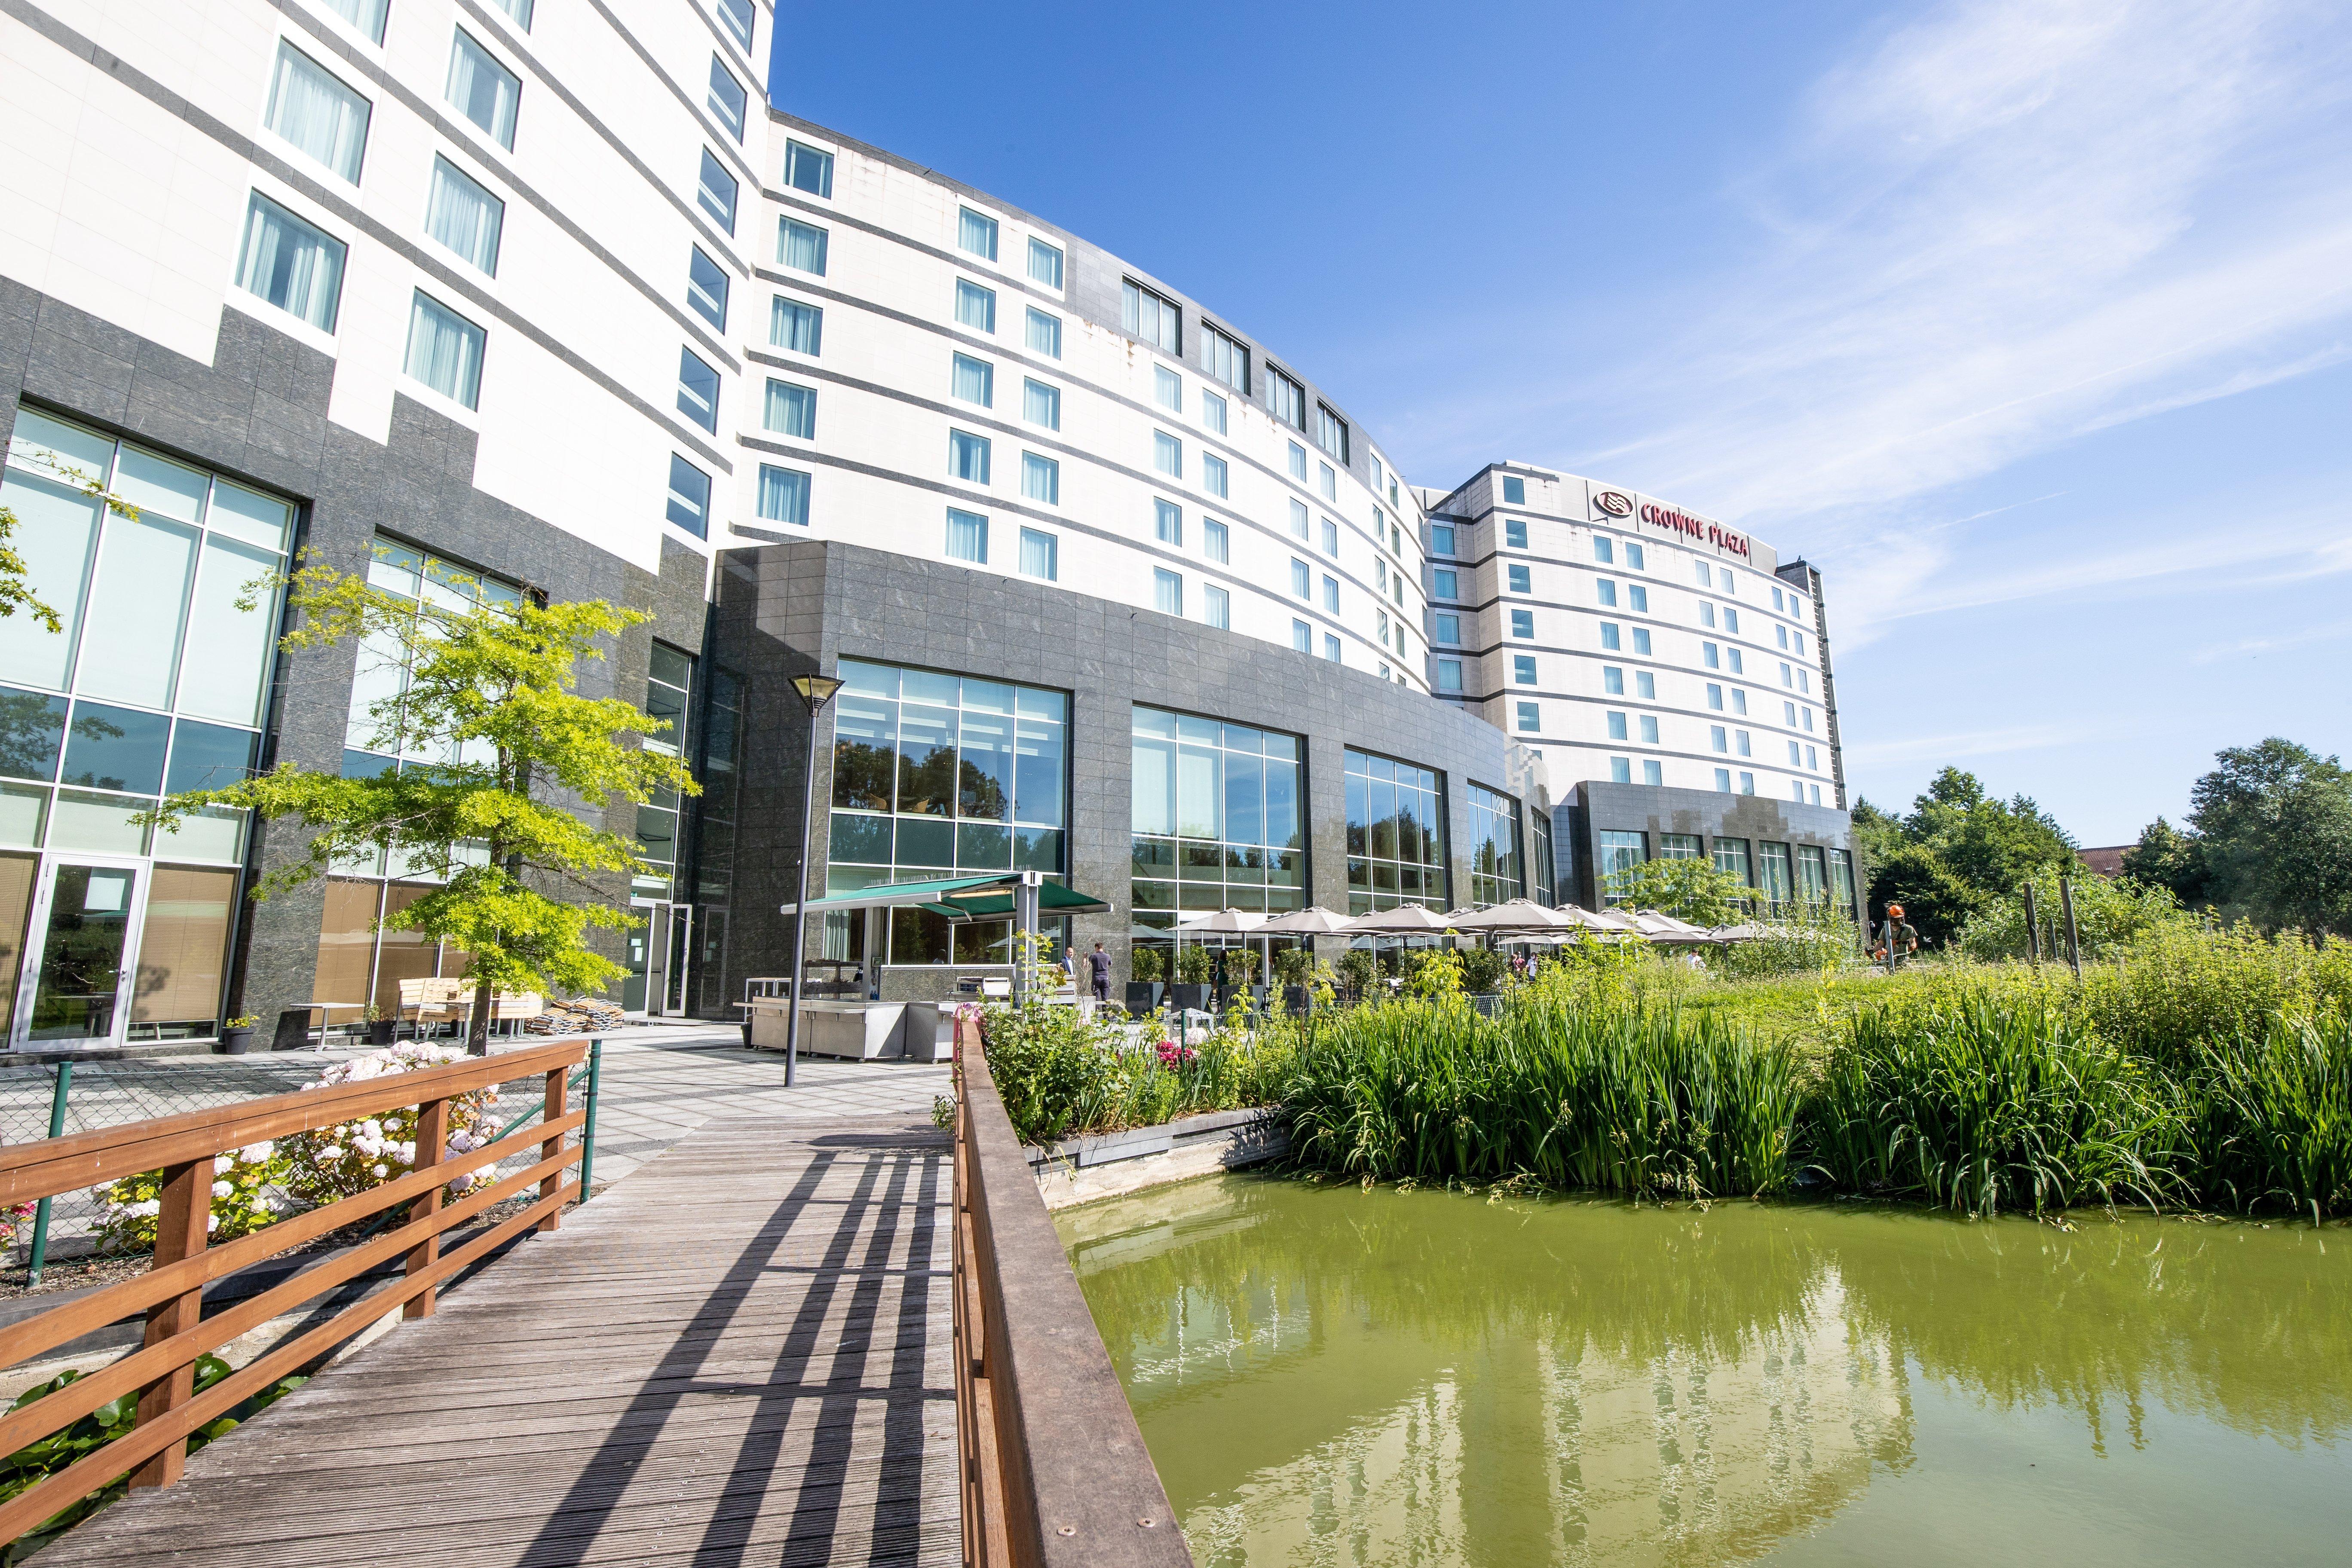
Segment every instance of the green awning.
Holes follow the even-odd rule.
[[[809,900],[805,908],[813,911],[910,907],[925,908],[951,920],[1006,919],[1012,916],[1020,873],[1014,872],[867,887]],[[1055,915],[1102,912],[1110,908],[1107,902],[1048,880],[1038,889],[1040,913]],[[799,906],[782,905],[780,912],[793,915]]]

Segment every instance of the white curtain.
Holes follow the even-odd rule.
[[[358,182],[370,116],[368,102],[291,46],[281,42],[269,104],[268,124],[278,135],[348,181]]]
[[[823,277],[826,272],[828,232],[821,227],[784,217],[782,222],[781,259],[784,266]]]
[[[420,292],[415,298],[407,354],[407,374],[470,408],[478,405],[483,341],[482,331]]]
[[[252,199],[240,272],[240,286],[322,331],[334,331],[345,247],[257,193]]]
[[[447,100],[509,151],[513,147],[520,81],[462,29],[456,34],[446,90]]]
[[[428,203],[427,228],[433,237],[484,272],[495,276],[502,225],[503,203],[485,188],[450,165],[446,159],[436,157]]]

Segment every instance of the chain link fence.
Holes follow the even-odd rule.
[[[327,1054],[173,1058],[73,1063],[0,1063],[0,1143],[14,1145],[50,1137],[54,1116],[68,1135],[293,1092],[319,1080],[325,1067],[362,1052],[340,1051]],[[499,1146],[500,1179],[536,1162],[540,1144],[531,1132],[543,1100],[544,1079],[535,1076],[500,1083],[488,1130],[494,1131],[521,1121]],[[51,1203],[45,1251],[49,1261],[82,1257],[100,1249],[98,1232],[106,1212],[102,1186],[58,1194]],[[5,1262],[19,1269],[29,1263],[35,1226],[29,1217],[16,1226]],[[575,1070],[566,1109],[580,1110],[585,1103],[584,1076]],[[59,1087],[64,1077],[61,1118]]]

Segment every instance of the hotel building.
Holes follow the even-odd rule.
[[[357,573],[422,603],[607,597],[652,616],[582,679],[666,719],[705,793],[604,811],[645,862],[605,891],[647,922],[618,946],[631,1009],[727,1017],[747,978],[786,973],[808,723],[788,679],[815,669],[848,682],[820,724],[814,859],[835,891],[929,873],[1036,868],[1112,901],[1070,934],[1125,952],[1190,910],[1591,900],[1606,858],[1749,845],[1759,875],[1847,850],[1817,576],[1754,543],[1722,563],[1738,582],[1700,596],[1688,536],[1594,509],[1620,492],[1511,464],[1443,495],[1407,484],[1380,441],[1299,363],[1167,279],[932,171],[766,107],[772,11],[756,0],[669,0],[619,11],[590,0],[23,0],[0,11],[0,76],[14,110],[0,132],[0,386],[16,546],[66,629],[0,619],[0,1005],[14,1047],[203,1039],[226,1014],[257,1013],[290,1040],[321,1004],[396,1005],[403,982],[456,972],[462,958],[376,924],[424,889],[406,866],[362,863],[259,903],[255,880],[304,854],[299,827],[217,816],[159,836],[132,820],[156,796],[288,763],[348,773],[436,763],[371,751],[370,705],[401,691],[399,664],[362,647],[279,651],[283,603],[243,586],[299,559]],[[1003,933],[904,912],[831,918],[812,946],[865,967],[890,996],[941,994],[958,968],[1002,959]],[[1702,646],[1748,660],[1746,752],[1709,752]],[[1603,623],[1592,595],[1605,580],[1655,599]],[[1701,639],[1700,605],[1738,608],[1749,629]],[[1818,730],[1770,721],[1798,697]]]

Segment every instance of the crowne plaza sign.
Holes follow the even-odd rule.
[[[1749,541],[1744,534],[1655,501],[1639,502],[1622,491],[1595,488],[1591,497],[1594,509],[1608,519],[1620,520],[1637,515],[1640,521],[1704,542],[1717,549],[1746,559],[1752,555]]]

